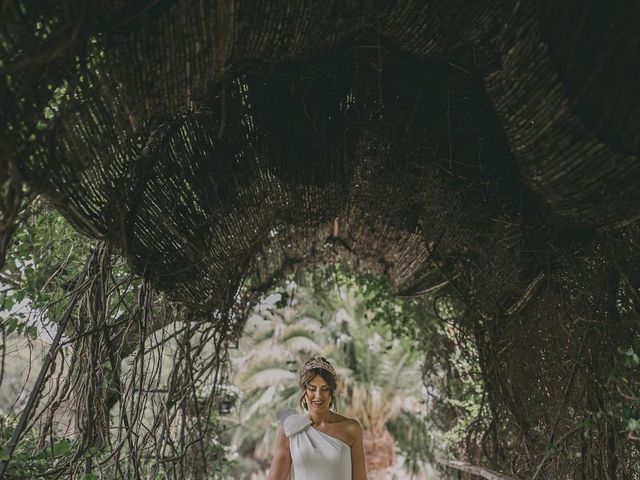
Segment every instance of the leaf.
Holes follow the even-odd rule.
[[[16,329],[18,325],[17,319],[14,315],[6,320],[5,325],[6,332],[4,333],[7,335],[11,334]]]
[[[33,339],[36,339],[38,335],[38,332],[37,327],[33,326],[28,326],[25,330],[25,334],[29,337]]]
[[[84,458],[86,459],[91,458],[97,453],[97,449],[94,447],[90,447],[84,452],[83,457]]]
[[[54,457],[58,457],[63,456],[69,453],[71,449],[71,441],[64,439],[53,444],[52,451]]]
[[[283,293],[278,301],[275,302],[274,305],[277,309],[281,309],[286,307],[288,304],[288,296],[284,293]]]

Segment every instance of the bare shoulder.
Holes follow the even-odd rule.
[[[352,428],[356,427],[361,428],[359,422],[355,419],[344,416],[337,413],[334,413],[335,417],[337,421],[345,426]]]
[[[352,445],[362,438],[362,428],[360,424],[357,420],[337,414],[335,414],[337,422],[335,423],[339,425],[340,429],[345,435],[349,439],[348,443]]]
[[[361,436],[362,434],[362,428],[360,424],[357,420],[350,418],[348,418],[344,417],[346,418],[346,422],[345,426],[348,431],[353,434]]]

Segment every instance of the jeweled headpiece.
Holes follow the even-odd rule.
[[[337,377],[337,374],[333,366],[323,357],[314,357],[306,361],[301,372],[303,373],[310,370],[318,368],[328,371],[333,377]]]

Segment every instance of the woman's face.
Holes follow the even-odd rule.
[[[305,395],[308,408],[311,412],[322,413],[329,409],[332,398],[332,393],[330,387],[322,377],[317,374],[307,385],[305,391]]]

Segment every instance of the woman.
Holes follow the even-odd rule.
[[[362,430],[358,422],[338,414],[330,409],[335,406],[335,393],[337,385],[337,377],[334,367],[323,357],[314,357],[305,362],[298,380],[302,391],[300,403],[306,414],[287,412],[280,419],[283,425],[278,429],[273,459],[267,480],[366,480]]]

